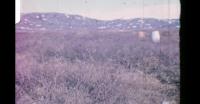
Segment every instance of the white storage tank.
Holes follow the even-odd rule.
[[[158,31],[154,31],[153,30],[152,34],[151,38],[152,36],[152,41],[156,43],[160,42],[160,32]]]

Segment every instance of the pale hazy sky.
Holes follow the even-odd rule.
[[[166,18],[179,18],[180,14],[180,2],[179,0],[25,0],[21,0],[21,12],[25,13],[38,12],[56,12],[68,14],[76,14],[80,15],[94,18],[107,20],[116,19],[124,19],[142,17]],[[143,3],[143,1],[144,1],[144,10],[142,5]]]

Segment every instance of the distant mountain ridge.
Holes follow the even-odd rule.
[[[124,20],[126,19],[104,20],[100,20],[87,17],[85,17],[78,15],[66,15],[62,13],[27,13],[29,14],[24,14],[22,15],[20,23],[17,24],[16,27],[19,30],[41,30],[54,29],[52,30],[67,29],[85,28],[94,29],[101,29],[99,30],[108,29],[136,29],[134,30],[141,29],[145,29],[172,28],[179,28],[180,26],[180,24],[179,19],[169,19],[162,20],[151,18],[143,18],[145,19],[137,18],[130,19]]]

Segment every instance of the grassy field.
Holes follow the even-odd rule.
[[[150,35],[152,31],[145,31],[147,36],[143,39],[139,39],[136,31],[116,31],[111,30],[101,31],[83,30],[79,30],[53,31],[43,31],[21,32],[16,32],[16,103],[19,104],[162,104],[164,102],[170,102],[167,104],[178,104],[179,102],[180,67],[179,66],[180,62],[179,57],[179,30],[173,29],[169,31],[165,30],[159,30],[161,35],[161,43],[153,43]]]

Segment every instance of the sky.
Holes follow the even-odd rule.
[[[103,20],[122,19],[126,19],[146,17],[151,17],[161,19],[175,18],[179,18],[180,14],[180,1],[178,0],[21,0],[21,11],[22,13],[43,12],[55,12],[69,14],[76,14],[84,16]]]

